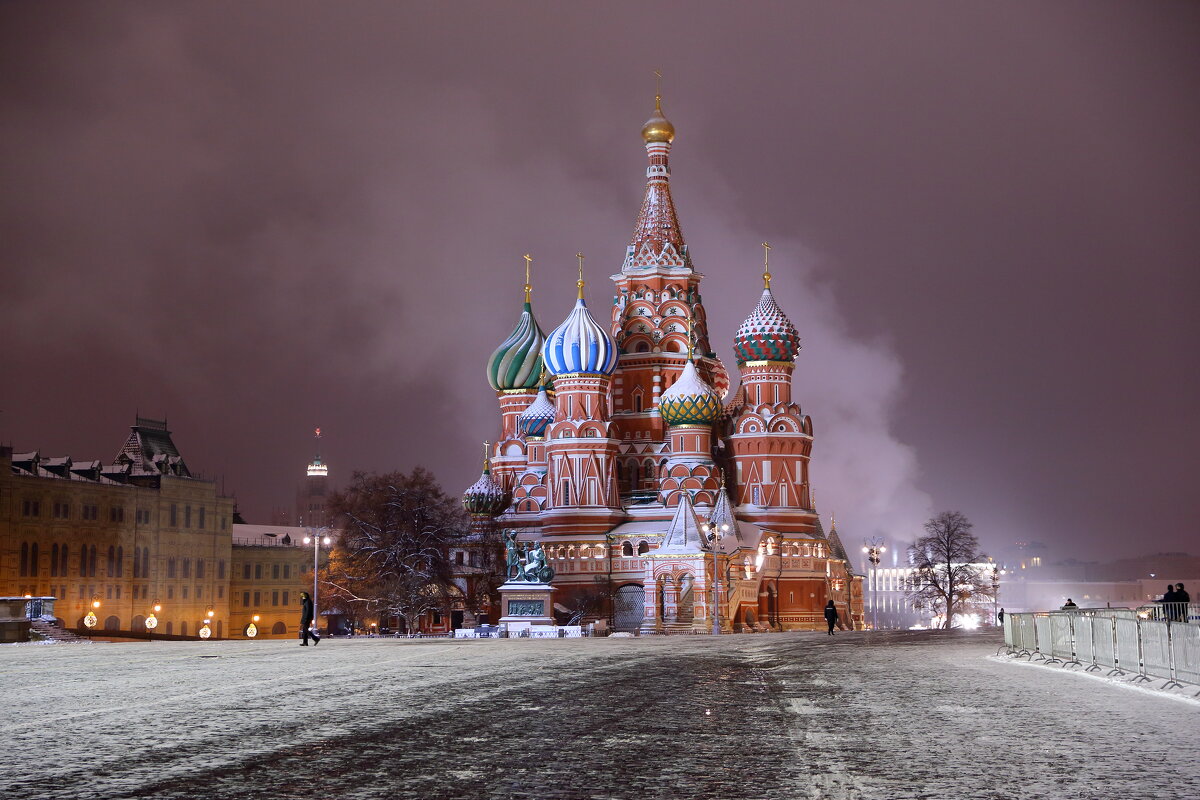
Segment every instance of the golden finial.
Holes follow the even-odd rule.
[[[831,512],[831,530],[836,530],[836,516],[835,512]]]
[[[490,468],[490,458],[489,456],[490,442],[485,440],[483,443],[483,468],[484,472],[488,472]]]
[[[662,142],[669,144],[674,140],[675,130],[673,126],[664,116],[661,107],[661,82],[662,72],[657,70],[654,73],[656,77],[656,91],[655,110],[653,114],[643,127],[642,132],[645,143]]]
[[[532,286],[530,280],[530,271],[532,259],[531,255],[527,253],[523,257],[525,261],[525,283],[524,287],[525,297],[525,303],[530,303]]]
[[[694,341],[693,337],[694,333],[693,324],[693,319],[690,315],[687,320],[688,348],[688,361],[692,361],[694,353]]]
[[[771,250],[771,246],[767,243],[763,241],[762,246],[764,249],[764,270],[763,277],[765,289],[769,290],[770,288],[771,275],[769,271],[769,251]]]
[[[578,278],[577,282],[578,294],[578,299],[583,299],[584,297],[583,289],[585,284],[583,277],[583,267],[584,255],[580,252],[576,254],[578,261]]]

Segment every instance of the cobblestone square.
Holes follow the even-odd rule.
[[[667,637],[595,640],[328,640],[306,650],[284,641],[18,646],[0,648],[5,700],[0,718],[6,752],[0,795],[9,800],[119,798],[666,798],[1028,798],[1200,796],[1200,747],[1194,734],[1200,705],[1054,671],[1010,665],[992,657],[1000,641],[992,634],[901,632]]]

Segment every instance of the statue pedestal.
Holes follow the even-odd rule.
[[[501,624],[511,624],[554,625],[552,598],[553,587],[549,584],[511,580],[498,587],[501,597]]]

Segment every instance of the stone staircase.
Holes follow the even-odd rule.
[[[35,633],[42,639],[62,643],[86,643],[88,640],[73,633],[46,619],[32,619],[30,627],[31,633]]]

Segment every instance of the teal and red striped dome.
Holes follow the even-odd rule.
[[[765,288],[759,302],[754,310],[739,328],[734,338],[734,350],[739,364],[756,361],[792,362],[801,348],[799,333],[793,324],[777,305],[769,288]]]

